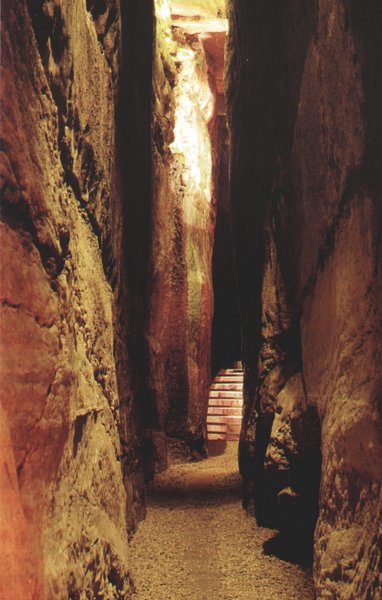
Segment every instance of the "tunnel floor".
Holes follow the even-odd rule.
[[[187,462],[177,458],[166,472],[158,475],[148,494],[148,511],[146,520],[141,523],[131,543],[131,571],[136,590],[134,597],[141,600],[313,600],[314,594],[310,569],[281,559],[268,553],[266,548],[272,545],[272,540],[277,538],[277,532],[256,526],[254,518],[247,516],[241,506],[240,476],[237,472],[237,442],[229,442],[222,447],[210,442],[210,459],[200,462]]]

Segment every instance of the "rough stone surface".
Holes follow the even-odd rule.
[[[125,216],[122,189],[126,189],[126,175],[119,166],[128,156],[115,131],[126,133],[126,121],[121,120],[121,91],[126,85],[126,73],[121,67],[125,41],[126,15],[120,13],[118,2],[44,2],[19,0],[2,7],[2,122],[1,177],[2,188],[1,329],[2,350],[0,370],[4,431],[8,428],[11,444],[5,439],[7,475],[2,475],[1,496],[13,501],[7,530],[2,529],[2,541],[8,538],[13,555],[2,562],[3,598],[61,598],[130,597],[128,535],[140,514],[144,464],[137,438],[144,439],[135,404],[137,387],[131,376],[131,346],[126,344],[129,312],[124,304],[127,284],[123,247]],[[151,72],[147,96],[140,95],[142,113],[151,102]],[[138,3],[130,4],[132,30],[138,28],[132,17],[138,16]],[[140,297],[140,287],[130,286],[131,296]],[[152,38],[147,51],[142,43],[141,53],[151,55]],[[135,113],[130,102],[130,119],[140,121]],[[129,113],[129,99],[124,99],[124,110]],[[21,581],[17,578],[22,570],[27,576]],[[150,147],[150,119],[147,138]],[[123,305],[125,317],[119,319]]]
[[[172,24],[167,3],[157,2],[157,39],[154,80],[153,156],[154,160],[150,310],[148,329],[148,342],[150,350],[150,386],[157,413],[156,450],[158,466],[166,466],[166,442],[163,434],[183,438],[198,451],[202,453],[206,435],[205,426],[210,378],[210,345],[213,302],[211,256],[215,209],[213,175],[215,153],[212,146],[216,112],[216,95],[204,47],[197,35],[188,35],[178,23]]]
[[[317,598],[377,598],[382,595],[381,567],[381,483],[382,479],[381,370],[381,270],[382,122],[381,40],[378,33],[382,23],[382,8],[373,2],[319,0],[311,3],[243,2],[230,1],[231,32],[229,41],[228,106],[232,142],[231,195],[244,343],[245,388],[245,418],[241,440],[241,466],[244,482],[244,504],[255,509],[259,521],[281,519],[285,508],[289,516],[308,499],[313,503],[320,458],[317,440],[320,429],[322,460],[319,511],[314,544],[314,572]],[[311,474],[303,484],[302,473]]]
[[[0,533],[8,549],[1,564],[0,589],[4,598],[128,598],[131,592],[128,536],[143,513],[144,485],[153,475],[155,460],[160,468],[166,465],[166,432],[184,439],[200,453],[204,452],[212,310],[211,247],[221,168],[216,149],[224,141],[222,86],[223,2],[158,2],[158,20],[155,24],[153,2],[108,0],[17,0],[2,7],[2,135],[0,157],[2,201],[1,242],[1,440],[2,448]],[[230,0],[228,106],[231,131],[231,199],[242,326],[245,376],[245,413],[239,452],[246,507],[255,509],[259,522],[276,522],[286,536],[295,535],[298,521],[307,545],[318,510],[314,550],[314,570],[317,598],[369,599],[381,597],[381,485],[382,443],[381,410],[382,250],[381,237],[382,155],[381,6],[373,0],[322,0],[281,3],[277,0]],[[213,34],[189,27],[197,15],[210,20]],[[317,484],[321,472],[320,496],[317,504]]]
[[[13,494],[15,530],[9,540],[10,548],[19,544],[18,563],[3,562],[15,578],[22,568],[31,576],[26,594],[44,597],[129,597],[128,536],[144,512],[144,485],[153,475],[155,461],[160,469],[166,465],[166,433],[181,437],[203,455],[206,435],[205,422],[208,398],[211,328],[213,303],[211,261],[216,196],[217,156],[217,59],[221,81],[222,43],[217,56],[208,54],[202,40],[171,24],[167,2],[157,2],[158,19],[155,23],[153,2],[19,0],[2,11],[2,135],[1,158],[2,190],[1,332],[2,344],[1,371],[4,432],[9,428],[12,447],[5,436],[4,449],[9,475],[2,473],[5,494]],[[222,20],[218,7],[214,3],[213,14]],[[24,598],[22,584],[13,591]]]
[[[2,460],[0,475],[0,535],[2,550],[2,558],[0,588],[1,598],[9,598],[12,591],[13,598],[18,599],[42,596],[43,591],[42,568],[40,556],[33,545],[27,520],[24,513],[17,479],[16,468],[8,424],[6,416],[2,407],[0,407],[1,418],[0,423],[0,449]]]
[[[186,281],[184,246],[183,208],[181,198],[172,187],[173,159],[170,146],[174,139],[175,113],[175,100],[174,89],[177,79],[177,71],[173,57],[169,51],[176,52],[176,43],[172,40],[169,17],[160,17],[161,12],[168,6],[166,2],[157,2],[156,9],[157,14],[156,29],[156,52],[154,65],[153,134],[153,193],[151,287],[151,303],[149,317],[148,341],[150,352],[150,384],[158,418],[156,438],[156,458],[159,469],[165,467],[167,462],[166,430],[172,431],[168,424],[169,419],[174,423],[174,430],[183,428],[187,408],[188,389],[187,380]]]

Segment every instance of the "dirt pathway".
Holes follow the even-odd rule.
[[[265,554],[263,546],[275,537],[276,531],[257,527],[253,518],[247,516],[241,507],[240,494],[240,481],[237,471],[237,443],[230,442],[224,453],[199,463],[175,463],[164,473],[158,476],[148,498],[148,512],[146,520],[141,523],[131,545],[132,576],[136,584],[136,600],[312,600],[314,596],[310,572],[302,567]]]

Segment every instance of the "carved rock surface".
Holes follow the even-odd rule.
[[[381,564],[381,520],[382,444],[381,383],[382,280],[381,209],[382,185],[381,40],[378,32],[382,24],[382,7],[373,2],[317,0],[311,3],[299,2],[283,6],[277,2],[230,1],[231,30],[228,51],[228,108],[232,139],[231,193],[245,357],[245,419],[241,440],[241,465],[247,506],[254,502],[258,519],[265,519],[270,505],[263,501],[273,489],[276,517],[282,489],[300,492],[299,502],[310,493],[309,486],[296,491],[296,479],[302,467],[307,441],[313,440],[321,428],[322,465],[317,524],[314,543],[314,574],[318,598],[375,598],[382,595]],[[297,377],[304,392],[308,423],[289,400],[301,395],[292,391]],[[306,467],[313,477],[319,466],[318,445]]]
[[[7,477],[2,477],[2,494],[11,501],[8,536],[14,551],[12,559],[2,562],[1,584],[8,583],[2,597],[23,598],[96,597],[129,598],[128,535],[142,511],[141,500],[144,465],[135,440],[141,430],[133,411],[135,389],[128,366],[127,321],[118,319],[126,290],[123,253],[124,205],[121,189],[127,184],[118,164],[125,159],[116,130],[126,132],[126,123],[120,119],[121,90],[125,84],[121,66],[121,16],[118,2],[41,2],[18,0],[2,8],[2,136],[1,159],[2,191],[1,256],[1,401],[11,444],[5,440]],[[151,107],[151,73],[146,106]],[[21,570],[27,577],[19,581]]]
[[[166,465],[166,449],[165,434],[186,440],[196,451],[203,454],[206,437],[206,418],[210,377],[210,347],[213,301],[211,260],[215,213],[214,182],[213,178],[216,155],[216,87],[210,61],[197,34],[188,34],[180,21],[171,21],[168,2],[158,2],[156,32],[157,43],[154,73],[154,95],[153,152],[154,160],[151,273],[148,342],[150,354],[150,387],[157,414],[156,435],[156,454],[159,467]]]
[[[217,171],[216,83],[215,62],[219,59],[220,86],[223,45],[211,57],[197,34],[189,34],[169,21],[170,9],[165,1],[157,3],[158,20],[154,19],[154,2],[18,0],[2,10],[2,141],[0,157],[2,182],[1,366],[4,448],[8,472],[1,474],[7,497],[14,497],[14,534],[2,523],[17,560],[2,563],[15,579],[22,569],[28,574],[29,588],[19,582],[11,589],[22,597],[46,597],[128,598],[130,593],[128,537],[144,512],[144,485],[153,475],[155,466],[166,467],[166,434],[179,436],[203,455],[208,396],[211,328],[213,304],[211,262],[216,196],[213,178]],[[217,2],[212,2],[207,17],[222,19]]]

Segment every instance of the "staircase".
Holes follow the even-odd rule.
[[[242,413],[243,397],[243,373],[242,369],[234,368],[219,371],[212,384],[210,389],[207,419],[207,436],[208,440],[233,441],[238,441],[240,433]]]

